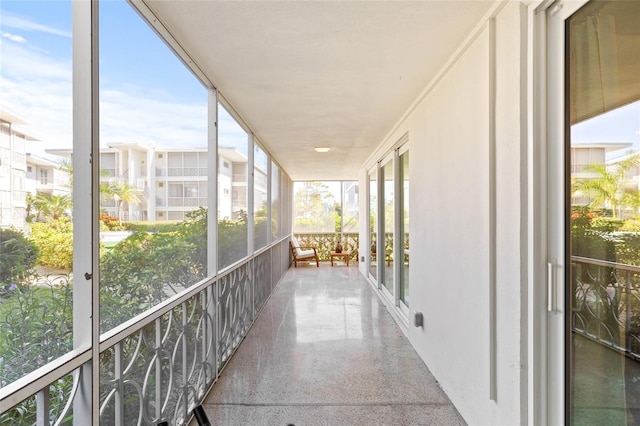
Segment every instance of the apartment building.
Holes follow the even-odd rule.
[[[208,151],[203,148],[169,148],[137,143],[112,142],[100,151],[101,181],[109,186],[126,186],[137,198],[137,202],[120,202],[115,193],[101,198],[101,208],[104,213],[125,220],[184,220],[187,213],[207,206],[208,192]],[[247,156],[235,148],[227,147],[220,147],[218,155],[218,216],[219,220],[235,220],[248,210],[247,185]],[[267,171],[256,167],[257,182],[254,191],[266,197]],[[71,150],[51,149],[46,152],[68,157],[71,155]]]
[[[29,124],[27,120],[17,114],[6,109],[0,109],[0,227],[4,228],[13,227],[21,228],[25,225],[26,211],[26,197],[28,189],[27,179],[28,175],[27,154],[27,142],[38,141],[37,137],[31,135],[21,127]]]

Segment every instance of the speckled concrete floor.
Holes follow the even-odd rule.
[[[356,266],[331,266],[322,264],[320,268],[304,266],[290,269],[278,286],[246,338],[223,372],[203,406],[212,425],[465,425],[464,421],[359,272]]]

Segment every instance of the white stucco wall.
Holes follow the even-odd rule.
[[[408,327],[409,340],[469,424],[520,424],[526,422],[526,317],[526,126],[525,104],[526,84],[526,7],[518,2],[509,2],[495,16],[495,26],[488,20],[466,44],[465,48],[381,145],[377,152],[364,167],[361,176],[361,185],[366,188],[366,170],[408,131],[410,148],[410,237],[411,241],[410,288],[410,312],[423,312],[425,324],[423,328]],[[495,278],[495,323],[491,318],[491,270]],[[362,217],[366,217],[367,199],[361,201]],[[489,390],[493,379],[495,384],[495,400]],[[495,335],[495,347],[491,343],[491,329]],[[366,241],[362,241],[361,252],[366,252]],[[492,353],[495,358],[495,370],[491,368]],[[491,226],[491,217],[495,217],[495,227]],[[366,274],[364,262],[360,269]],[[366,225],[361,233],[367,234]]]

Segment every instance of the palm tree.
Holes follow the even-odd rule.
[[[73,204],[72,200],[69,196],[63,195],[38,194],[33,202],[33,206],[36,211],[36,219],[40,217],[40,215],[56,220],[71,210]]]
[[[114,182],[110,187],[109,193],[110,193],[112,198],[115,200],[118,213],[118,217],[120,225],[122,225],[122,210],[125,204],[126,205],[132,204],[137,205],[141,202],[139,198],[140,191],[130,184],[128,183]]]
[[[65,185],[69,190],[72,194],[73,182],[73,162],[69,159],[64,159],[60,162],[59,169],[62,171],[67,173],[68,177],[68,181]]]
[[[628,174],[633,167],[640,165],[640,154],[634,154],[613,166],[608,167],[603,164],[588,165],[584,171],[597,174],[596,178],[576,182],[574,193],[578,191],[588,195],[592,198],[591,207],[611,207],[614,217],[617,218],[621,216],[621,210],[623,206],[629,205],[629,201],[633,198],[633,192],[637,192],[637,190],[631,191],[625,190],[624,185],[628,178]]]

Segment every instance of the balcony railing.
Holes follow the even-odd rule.
[[[167,176],[173,177],[190,176],[202,176],[207,177],[207,167],[169,167],[167,170]],[[159,175],[163,177],[163,174]],[[158,176],[158,174],[155,175]]]
[[[340,240],[344,251],[350,251],[350,260],[358,260],[359,234],[357,233],[344,233],[342,234],[333,232],[331,233],[294,233],[301,246],[313,246],[317,247],[318,253],[320,260],[327,261],[330,259],[330,252],[334,250],[337,242]]]
[[[572,327],[573,331],[619,351],[632,358],[640,361],[640,267],[606,261],[574,256],[572,262],[573,291],[571,295]]]
[[[207,197],[168,197],[168,206],[173,207],[190,207],[207,206]]]
[[[289,266],[288,239],[284,239],[259,253],[228,269],[218,276],[207,279],[101,336],[100,342],[100,424],[155,424],[165,421],[178,425],[185,425],[193,408],[201,403],[205,395],[245,336],[281,277]],[[24,402],[20,406],[7,411],[4,415],[11,416],[13,411],[29,407],[35,411],[36,424],[64,423],[75,398],[89,399],[89,395],[77,395],[84,365],[91,362],[91,350],[72,352],[0,390],[0,407],[5,408]],[[63,409],[51,412],[50,398],[61,398]]]
[[[323,233],[297,233],[296,231],[295,235],[301,246],[313,246],[317,247],[320,260],[328,261],[330,257],[330,252],[333,251],[339,239],[340,240],[344,251],[350,251],[350,259],[358,261],[359,233],[339,233],[335,232]],[[393,234],[388,232],[385,236],[385,247],[393,247]],[[405,248],[409,248],[409,233],[404,233],[404,242]]]

